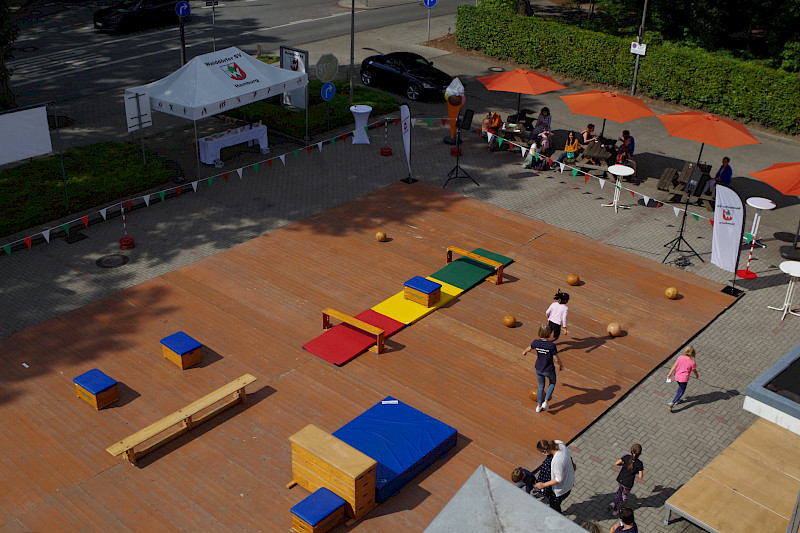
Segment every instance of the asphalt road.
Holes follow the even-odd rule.
[[[126,88],[158,79],[181,67],[180,34],[177,26],[146,30],[119,36],[98,32],[93,28],[92,13],[111,2],[88,2],[49,3],[36,7],[20,20],[20,34],[14,45],[14,60],[8,64],[13,70],[11,82],[20,106],[51,100],[64,101],[115,89],[121,92]],[[266,50],[276,50],[282,45],[291,46],[311,40],[322,40],[350,34],[350,12],[330,0],[278,0],[219,1],[213,28],[211,8],[205,7],[205,1],[191,1],[192,17],[185,27],[186,59],[223,47],[236,46],[252,54],[259,44]],[[427,18],[428,10],[422,3],[397,0],[393,2],[381,1],[379,8],[355,10],[356,32],[375,29]],[[437,16],[454,13],[460,3],[473,3],[469,0],[440,0],[434,9]]]

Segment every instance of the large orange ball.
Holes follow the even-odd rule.
[[[567,284],[571,286],[575,286],[579,285],[580,281],[579,275],[575,274],[569,274],[566,279]]]
[[[515,326],[516,324],[516,320],[514,316],[509,314],[508,314],[503,317],[503,323],[505,326],[510,328]]]
[[[678,296],[678,289],[674,287],[670,287],[666,289],[665,294],[669,299],[676,299]]]
[[[387,237],[386,233],[382,231],[378,231],[375,235],[376,240],[379,242],[385,242],[387,238]]]
[[[535,388],[531,388],[529,391],[529,396],[533,401],[537,401],[537,389]]]
[[[615,337],[620,335],[622,330],[620,324],[615,322],[613,322],[608,324],[607,331],[608,335]]]

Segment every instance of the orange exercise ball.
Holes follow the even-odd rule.
[[[579,275],[575,274],[569,274],[566,279],[567,284],[571,286],[575,286],[579,285],[580,281]]]
[[[615,322],[613,322],[608,324],[607,331],[608,335],[612,337],[615,337],[620,335],[622,330],[620,324]]]
[[[379,242],[385,242],[387,238],[387,237],[386,233],[382,231],[378,231],[375,235],[376,240]]]
[[[508,314],[503,317],[503,323],[505,326],[510,328],[515,326],[516,324],[516,318],[512,315]]]
[[[677,298],[678,296],[678,289],[675,287],[670,287],[666,289],[665,293],[666,297],[673,300]]]
[[[537,400],[537,389],[535,388],[531,388],[529,391],[529,396],[535,403]]]

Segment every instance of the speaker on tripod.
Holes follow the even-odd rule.
[[[469,179],[478,186],[481,185],[476,181],[465,171],[460,166],[460,156],[462,151],[460,145],[460,130],[471,130],[474,114],[474,110],[466,109],[464,113],[463,117],[459,118],[456,123],[457,127],[456,132],[456,142],[452,150],[455,150],[456,160],[456,164],[448,174],[448,178],[442,188],[446,187],[450,180],[454,179],[463,178]]]

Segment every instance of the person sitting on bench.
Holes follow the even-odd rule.
[[[564,152],[558,157],[557,162],[562,163],[566,159],[574,159],[577,155],[579,148],[579,141],[574,132],[570,131],[568,135],[568,138],[565,144]]]
[[[718,183],[725,185],[730,185],[732,178],[732,169],[729,164],[731,158],[723,157],[721,165],[713,179],[707,181],[702,191],[702,195],[711,194]]]

